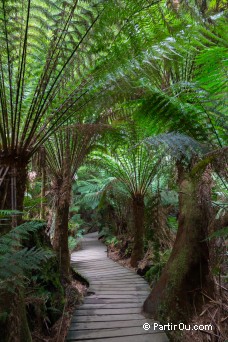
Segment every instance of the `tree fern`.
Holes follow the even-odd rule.
[[[102,208],[102,204],[108,196],[109,193],[113,193],[113,190],[120,191],[120,189],[117,190],[118,186],[118,182],[117,179],[106,174],[106,177],[104,177],[104,172],[102,176],[102,169],[100,173],[98,170],[98,174],[101,178],[96,177],[87,179],[83,181],[77,180],[77,191],[81,195],[75,195],[74,199],[77,205],[89,207],[93,209],[98,208]],[[90,171],[90,167],[88,165],[88,172]]]
[[[198,12],[197,24],[185,14],[186,27],[176,25],[171,34],[166,34],[161,40],[157,40],[155,45],[152,38],[152,45],[147,45],[147,49],[142,49],[141,53],[133,57],[117,70],[110,75],[108,84],[112,84],[113,89],[117,87],[124,91],[125,98],[133,98],[132,105],[137,104],[138,117],[151,123],[149,128],[157,133],[168,131],[177,131],[185,133],[198,140],[207,141],[214,146],[219,142],[218,133],[225,139],[226,133],[226,124],[225,107],[222,103],[226,89],[224,81],[226,74],[225,50],[227,46],[227,40],[225,26],[225,14],[213,17],[205,21]],[[207,87],[203,87],[203,55],[210,65],[210,59],[206,58],[210,48],[212,57],[217,55],[215,63],[211,63],[211,78],[220,79],[214,87],[220,95],[220,101],[208,91]],[[218,91],[223,87],[222,92]]]
[[[118,56],[115,51],[111,49],[119,33],[118,29],[124,22],[128,23],[128,18],[134,16],[148,1],[118,1],[123,10],[120,14],[116,9],[116,3],[112,1],[94,0],[89,2],[72,0],[63,1],[41,0],[35,4],[29,0],[12,1],[4,0],[0,7],[0,103],[1,108],[0,127],[0,144],[1,150],[0,163],[15,175],[11,179],[12,183],[16,183],[17,201],[11,204],[12,209],[22,209],[22,203],[26,174],[26,167],[31,157],[53,132],[70,117],[76,117],[89,102],[96,99],[98,94],[107,89],[102,80],[107,73],[109,61],[108,55],[113,53],[113,60],[118,61]],[[93,117],[98,113],[92,113]],[[124,31],[120,30],[122,35]]]
[[[139,143],[143,136],[143,132],[137,125],[130,121],[119,126],[119,137],[110,135],[109,139],[107,139],[106,146],[107,152],[100,153],[98,152],[91,155],[91,158],[104,169],[121,184],[131,201],[131,205],[134,219],[134,246],[131,259],[131,263],[134,268],[142,256],[143,252],[144,224],[144,216],[145,196],[148,191],[150,185],[157,172],[162,160],[161,155],[155,155],[148,150],[145,145]]]

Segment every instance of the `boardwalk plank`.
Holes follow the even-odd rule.
[[[95,285],[110,285],[114,284],[119,285],[125,285],[125,286],[133,284],[136,285],[140,286],[141,285],[145,285],[145,283],[138,281],[131,282],[128,280],[123,280],[118,282],[117,280],[113,281],[107,280],[92,280],[92,284]]]
[[[71,325],[70,330],[90,330],[107,329],[114,328],[133,327],[142,327],[145,322],[145,318],[144,320],[140,319],[142,320],[131,320],[119,321],[115,321],[105,322],[105,325],[104,322],[90,322],[74,323]]]
[[[80,309],[75,312],[75,314],[76,316],[81,315],[86,316],[90,314],[91,315],[100,315],[117,314],[125,314],[140,313],[142,309],[138,308],[127,308],[123,307],[125,308],[115,309],[92,309],[86,310]]]
[[[144,333],[143,335],[129,336],[117,337],[105,339],[84,339],[80,341],[87,342],[101,342],[99,341],[108,342],[168,342],[168,340],[165,334],[163,332],[162,334],[158,333],[154,333],[153,336],[150,334],[145,335]],[[74,339],[72,340],[68,340],[71,341],[77,341]]]
[[[133,314],[129,315],[124,314],[120,314],[118,315],[114,315],[96,316],[89,316],[91,315],[85,316],[78,316],[74,315],[72,318],[72,323],[75,322],[108,322],[129,320],[129,319],[133,320],[137,320],[142,319],[142,315],[140,314]]]
[[[142,299],[138,298],[129,298],[131,299],[121,298],[120,299],[116,298],[112,299],[112,298],[107,299],[97,298],[85,298],[84,303],[88,304],[95,303],[93,304],[99,303],[114,304],[114,303],[118,304],[129,303],[139,303],[141,304]]]
[[[82,330],[74,331],[70,330],[69,333],[69,340],[71,339],[80,340],[78,341],[85,339],[96,339],[101,338],[103,339],[113,337],[134,336],[145,334],[149,334],[151,339],[153,339],[151,335],[156,334],[155,332],[151,332],[150,330],[146,331],[141,327],[123,327],[125,328],[121,328],[115,329],[117,328],[110,329],[88,330]]]
[[[121,309],[123,306],[122,304],[115,304],[117,303],[107,304],[108,303],[99,304],[91,303],[93,304],[83,303],[84,304],[80,306],[80,310],[95,309],[103,308],[108,309]],[[139,304],[135,303],[125,303],[124,305],[125,308],[134,308],[139,307]],[[141,305],[140,306],[141,308]]]
[[[142,303],[145,298],[145,295],[141,295],[140,292],[137,296],[135,295],[116,294],[104,294],[100,293],[99,296],[97,293],[97,297],[101,299],[131,299],[140,298],[141,302]]]
[[[97,234],[92,233],[86,236],[82,242],[82,250],[76,252],[72,254],[72,265],[76,272],[80,273],[90,282],[90,287],[88,291],[88,295],[85,299],[83,304],[76,309],[73,315],[67,338],[67,341],[97,342],[168,342],[167,336],[162,332],[154,331],[153,326],[154,321],[146,319],[141,312],[143,303],[150,292],[150,288],[144,279],[131,270],[129,270],[107,258],[107,248],[101,242],[97,240]],[[143,328],[143,323],[148,322],[152,326],[147,332]]]

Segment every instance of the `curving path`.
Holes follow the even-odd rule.
[[[72,266],[89,281],[90,285],[87,296],[82,305],[77,308],[73,316],[66,341],[97,342],[166,342],[169,341],[164,333],[153,327],[154,321],[144,317],[141,311],[142,305],[150,291],[149,287],[145,280],[132,271],[125,268],[108,258],[106,247],[97,238],[97,233],[92,233],[85,236],[82,243],[82,249],[72,254],[71,258]],[[147,332],[143,328],[143,323],[150,323],[150,328]]]

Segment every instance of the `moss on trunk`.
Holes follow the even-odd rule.
[[[179,179],[180,188],[179,199],[179,225],[176,240],[170,257],[166,265],[158,282],[147,299],[144,304],[144,310],[150,313],[157,319],[164,321],[169,320],[173,322],[188,320],[196,309],[200,309],[203,302],[202,291],[206,292],[208,295],[213,296],[214,288],[209,266],[209,248],[207,240],[208,232],[208,228],[211,216],[211,181],[210,172],[206,171],[200,178],[194,178],[182,173]]]

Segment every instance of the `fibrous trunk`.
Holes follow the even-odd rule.
[[[56,202],[55,215],[55,228],[53,242],[53,247],[57,254],[59,260],[60,266],[60,270],[61,274],[65,280],[69,281],[70,269],[70,257],[68,243],[68,224],[69,212],[71,189],[71,183],[69,177],[67,177],[58,180],[58,186],[56,194],[57,198]]]
[[[144,246],[144,197],[140,194],[136,195],[132,198],[133,215],[134,221],[134,245],[131,257],[131,265],[132,267],[136,267],[138,262],[139,261],[143,258]]]
[[[12,158],[9,157],[5,159],[1,160],[1,168],[6,171],[2,173],[3,176],[0,189],[0,209],[7,210],[17,210],[21,212],[23,211],[23,205],[27,176],[27,161],[21,162],[21,157],[17,155],[16,161]],[[2,341],[6,340],[7,342],[16,341],[32,341],[31,335],[29,329],[26,314],[26,308],[23,291],[17,287],[15,293],[7,292],[1,293],[0,311],[5,312],[10,311],[10,314],[2,328]],[[2,221],[4,222],[1,226],[1,234],[7,233],[13,227],[20,225],[22,222],[22,215],[12,215],[12,221]]]
[[[191,177],[179,169],[179,183],[180,187],[179,198],[179,223],[177,235],[171,255],[164,269],[158,282],[153,289],[151,293],[144,303],[144,311],[151,313],[157,319],[165,321],[169,318],[173,322],[180,320],[188,319],[193,313],[193,308],[199,309],[203,301],[202,292],[205,292],[208,296],[213,296],[214,288],[209,267],[209,249],[207,240],[211,209],[211,178],[210,173],[207,169],[200,177]]]
[[[27,163],[25,162],[22,163],[18,161],[16,162],[11,161],[6,163],[2,160],[1,168],[7,172],[3,172],[4,177],[2,180],[0,187],[0,209],[5,210],[17,210],[21,212],[23,211],[23,204],[25,191],[26,187],[27,173]],[[22,220],[21,215],[13,215],[12,220],[7,226],[2,226],[1,232],[3,233],[20,224],[21,224]],[[18,157],[19,161],[21,159]]]
[[[41,178],[42,176],[41,187],[41,200],[40,215],[40,219],[45,219],[45,200],[46,184],[46,172],[45,167],[42,167],[42,173]]]

